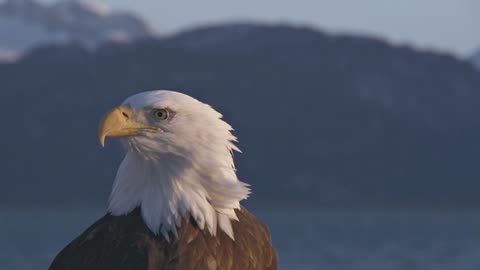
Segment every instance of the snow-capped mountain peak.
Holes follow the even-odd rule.
[[[55,44],[69,42],[75,42],[88,47],[95,47],[105,42],[114,41],[128,42],[134,40],[151,38],[156,36],[155,32],[141,19],[135,15],[113,11],[108,6],[88,0],[64,0],[49,5],[40,3],[33,0],[0,0],[0,52],[0,62],[3,58],[2,55],[8,54],[10,60],[12,55],[21,55],[27,50],[40,45]]]
[[[97,16],[107,16],[111,14],[112,10],[108,6],[98,2],[94,2],[90,0],[76,0],[72,1],[64,1],[56,3],[53,7],[54,8],[61,12],[65,12],[66,15],[75,15],[75,12],[85,13],[90,15]]]

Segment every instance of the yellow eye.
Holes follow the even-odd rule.
[[[152,111],[153,117],[154,115],[155,120],[160,121],[167,120],[170,116],[170,114],[168,110],[166,109],[155,109]]]

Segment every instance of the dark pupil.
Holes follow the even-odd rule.
[[[160,118],[164,118],[165,114],[163,111],[157,111],[157,116]]]

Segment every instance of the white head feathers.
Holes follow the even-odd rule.
[[[125,100],[123,104],[132,107],[132,119],[143,124],[156,127],[164,132],[142,132],[133,136],[122,137],[127,153],[118,170],[110,198],[108,210],[114,215],[125,215],[140,205],[143,218],[147,226],[155,233],[161,233],[169,240],[168,232],[176,233],[176,228],[180,226],[182,217],[192,216],[202,230],[206,228],[212,235],[216,234],[217,226],[233,239],[231,220],[238,220],[234,210],[240,207],[240,201],[248,197],[249,191],[248,186],[237,179],[232,154],[233,150],[240,151],[233,143],[236,139],[231,133],[232,127],[221,119],[222,115],[209,106],[189,96],[174,91],[151,91],[134,95]],[[154,114],[156,109],[167,110],[168,119],[156,119]]]

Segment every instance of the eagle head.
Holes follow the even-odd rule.
[[[146,225],[155,233],[161,232],[168,240],[170,231],[175,235],[177,227],[189,216],[193,217],[201,229],[206,227],[212,235],[216,235],[217,225],[233,239],[231,220],[237,220],[234,210],[240,207],[239,201],[248,198],[249,191],[248,186],[237,179],[232,153],[239,150],[234,144],[236,139],[231,132],[233,128],[222,119],[222,115],[210,106],[182,93],[162,90],[139,93],[128,98],[121,105],[107,113],[101,121],[98,134],[102,147],[108,137],[119,137],[125,146],[126,154],[117,172],[109,203],[109,211],[116,216],[126,214],[139,206]]]

